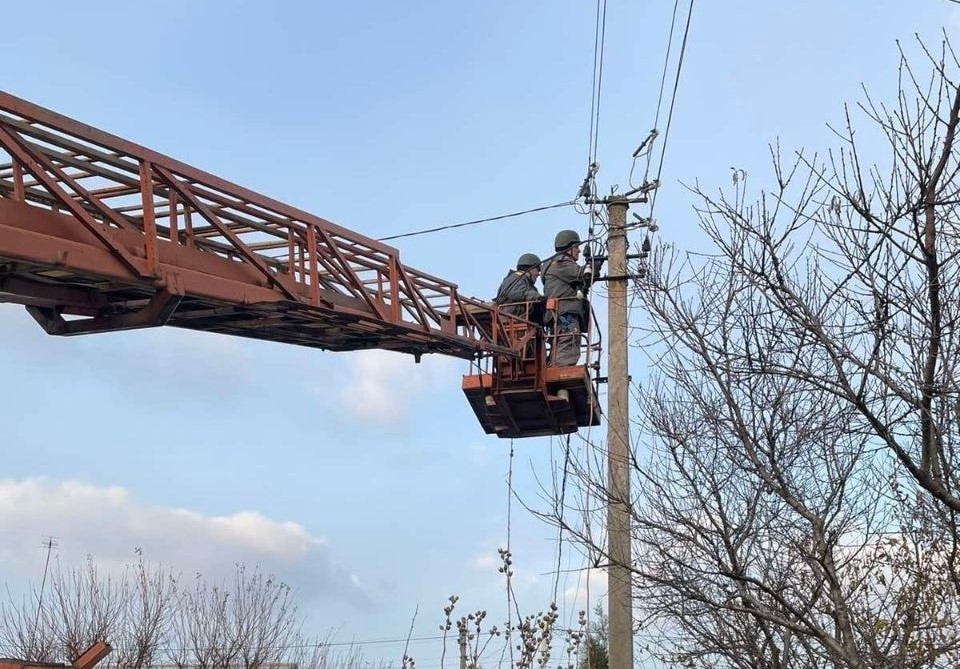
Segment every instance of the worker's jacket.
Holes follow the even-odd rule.
[[[501,283],[494,301],[504,313],[536,321],[541,320],[542,304],[543,298],[527,273],[519,270],[512,270],[506,276]],[[528,308],[527,302],[531,303]]]
[[[546,299],[557,298],[556,315],[573,314],[578,316],[583,320],[589,310],[588,302],[582,296],[592,281],[592,274],[584,272],[584,266],[580,266],[568,256],[564,255],[546,260],[542,266],[542,279],[544,286],[544,295]],[[578,290],[582,294],[578,300]]]

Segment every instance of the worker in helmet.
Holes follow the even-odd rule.
[[[532,253],[524,253],[519,258],[516,264],[516,269],[509,271],[503,280],[493,301],[500,307],[502,312],[530,320],[539,324],[542,320],[543,297],[537,289],[535,283],[540,274],[541,260],[538,256]]]
[[[586,290],[593,282],[594,271],[599,269],[592,260],[583,265],[578,264],[581,241],[579,234],[573,230],[562,230],[556,235],[554,247],[557,253],[542,265],[542,279],[544,287],[544,297],[555,300],[555,310],[548,316],[553,316],[554,321],[551,325],[553,330],[552,345],[547,364],[553,366],[577,365],[580,355],[580,334],[584,328],[589,310],[589,305],[585,297]]]

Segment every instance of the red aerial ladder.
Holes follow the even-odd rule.
[[[502,313],[494,305],[459,295],[456,285],[401,264],[397,249],[152,151],[0,91],[0,301],[22,304],[49,335],[76,335],[167,325],[339,351],[379,348],[412,354],[438,353],[476,361],[478,373],[464,377],[463,388],[485,431],[505,438],[567,433],[599,422],[600,412],[589,363],[595,344],[587,346],[587,365],[551,368],[545,365],[546,336],[537,324]]]

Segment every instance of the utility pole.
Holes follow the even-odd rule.
[[[629,275],[627,260],[626,217],[630,200],[624,197],[612,196],[606,199],[609,226],[608,237],[608,359],[607,364],[608,380],[607,433],[609,501],[607,512],[607,549],[610,565],[608,569],[608,655],[609,669],[633,669],[633,596],[631,574],[631,534],[629,452],[629,413],[628,409],[629,385],[627,350],[627,290]]]

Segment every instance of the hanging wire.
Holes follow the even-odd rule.
[[[661,178],[675,106],[689,35],[693,9],[695,0],[690,0],[680,49],[664,136],[660,148],[660,157],[655,182],[658,186]],[[668,65],[672,50],[679,0],[675,0],[663,69],[653,131],[650,140],[655,135],[662,107]],[[647,222],[638,223],[639,227],[648,226],[642,246],[636,250],[649,255],[650,236],[657,228],[651,227],[654,221],[654,213],[659,191],[658,187],[653,189]],[[646,152],[647,161],[643,182],[649,183],[649,174],[653,157],[652,141]],[[628,312],[632,311],[634,302],[640,291],[633,290],[628,305]],[[639,148],[634,157],[634,166],[639,152]],[[650,270],[644,265],[642,268],[645,272]],[[633,169],[632,165],[631,170],[631,187]]]
[[[657,171],[656,181],[660,181],[675,107],[676,98],[686,50],[695,0],[690,0],[686,22],[682,41],[680,51],[669,111],[663,141],[661,145],[660,159]],[[650,219],[652,220],[659,189],[655,189],[651,197],[650,210]]]
[[[591,665],[590,644],[592,604],[591,598],[590,577],[593,553],[590,543],[593,523],[591,501],[592,497],[591,468],[592,425],[588,425],[583,443],[585,468],[584,480],[587,482],[584,493],[583,510],[583,534],[588,538],[586,550],[583,557],[584,568],[578,576],[577,594],[579,594],[584,572],[586,573],[585,621],[586,643],[581,651],[586,653],[585,669],[594,669]],[[590,408],[591,416],[594,409],[595,394],[591,393],[590,400]],[[567,624],[572,628],[572,622]]]
[[[588,235],[584,243],[594,256],[594,245],[598,239],[597,223],[605,232],[607,228],[602,208],[598,208],[595,176],[598,170],[597,157],[598,152],[606,24],[607,0],[597,0],[595,20],[590,119],[588,141],[587,174],[578,196],[586,198],[588,205],[584,208],[577,206],[577,212],[588,216]],[[559,583],[562,566],[564,521],[563,517],[566,505],[566,489],[568,484],[571,461],[570,438],[567,434],[565,441],[563,471],[560,484],[558,515],[558,533],[555,576],[553,587],[553,600],[556,604],[559,594]],[[586,287],[586,295],[588,302],[591,298],[595,282]],[[582,573],[578,576],[577,591],[579,593]]]
[[[473,220],[460,223],[451,224],[378,238],[378,241],[385,241],[428,234],[453,229],[522,216],[538,212],[560,208],[574,205],[575,201],[571,200],[550,205],[541,206],[520,211],[491,217]]]
[[[514,650],[512,640],[512,615],[513,611],[512,607],[517,605],[512,597],[512,575],[511,564],[505,564],[506,569],[507,597],[507,626],[508,642],[510,658],[510,666],[515,667],[514,654]],[[507,511],[507,530],[506,549],[509,555],[511,549],[511,526],[513,490],[512,480],[514,453],[514,441],[511,437],[510,444],[507,486],[508,490]],[[521,619],[519,609],[517,612],[518,624]]]
[[[589,215],[588,226],[588,236],[593,237],[596,203],[596,193],[595,178],[598,167],[597,160],[602,92],[603,66],[605,48],[606,0],[597,0],[596,8],[593,56],[593,72],[591,86],[591,96],[590,119],[588,137],[587,174],[578,196],[586,198],[589,204],[587,210],[577,206],[578,213]]]
[[[596,162],[596,158],[599,129],[600,103],[602,88],[602,76],[605,39],[606,7],[606,0],[597,0],[596,6],[595,29],[593,59],[593,70],[591,99],[590,126],[588,136],[588,151],[587,162],[588,166]]]
[[[657,129],[659,125],[659,121],[662,105],[670,57],[672,50],[672,45],[674,37],[679,0],[675,0],[673,8],[670,29],[662,71],[658,99],[653,128]],[[645,154],[647,160],[644,175],[644,182],[648,182],[653,153],[652,144]],[[631,176],[636,161],[639,156],[635,156],[631,170]]]
[[[570,442],[570,436],[565,434],[564,462],[561,480],[559,503],[559,513],[556,568],[552,599],[555,604],[557,601],[561,568],[563,540],[563,518],[566,502],[566,491],[568,480],[569,469],[571,461]]]
[[[606,0],[602,0],[602,16],[600,20],[600,40],[596,84],[596,118],[593,129],[592,158],[590,163],[595,165],[598,151],[599,127],[602,91],[603,66],[605,47],[605,36],[606,14],[607,5]]]
[[[596,83],[597,76],[600,20],[601,0],[597,0],[597,4],[595,24],[595,34],[593,58],[593,72],[591,96],[590,123],[588,134],[588,148],[587,161],[588,167],[593,161],[593,146],[594,128],[596,120],[596,98],[597,94]]]

